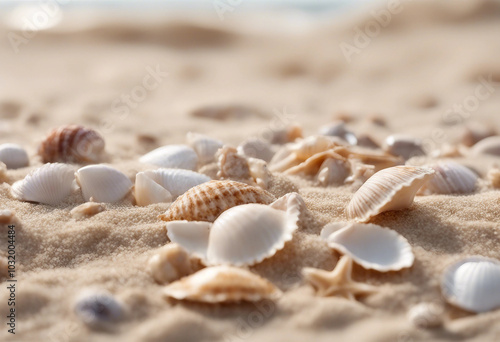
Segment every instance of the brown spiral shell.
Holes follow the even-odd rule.
[[[103,138],[94,130],[77,125],[68,125],[53,129],[45,138],[41,143],[37,152],[41,156],[44,163],[55,162],[94,163],[99,161],[104,151],[105,142]]]

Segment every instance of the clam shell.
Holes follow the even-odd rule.
[[[168,145],[166,146],[160,147],[146,154],[139,159],[140,163],[150,164],[166,168],[174,168],[192,170],[196,170],[198,162],[198,156],[194,150],[190,147],[185,145]]]
[[[482,155],[486,154],[487,155],[500,156],[500,136],[493,136],[484,139],[480,141],[471,148],[471,151],[473,155]]]
[[[39,168],[32,171],[22,180],[15,182],[11,188],[11,193],[14,198],[23,201],[35,202],[52,205],[57,205],[68,197],[72,192],[74,188],[74,169],[70,166],[66,164],[56,163],[48,163]]]
[[[476,189],[476,185],[478,180],[478,176],[468,168],[455,162],[443,162],[430,166],[436,171],[435,176],[422,186],[419,192],[426,194],[466,194],[474,192]]]
[[[464,259],[452,264],[445,270],[441,286],[441,290],[447,301],[461,308],[469,311],[478,313],[493,310],[500,307],[500,263],[498,260],[477,256]]]
[[[149,271],[156,281],[161,284],[169,283],[191,274],[200,268],[194,265],[194,263],[189,254],[183,248],[176,244],[171,243],[159,249],[148,261],[148,267]]]
[[[263,160],[266,162],[270,162],[273,156],[274,156],[274,152],[271,145],[267,142],[258,138],[250,138],[245,141],[238,146],[237,149],[238,154],[242,155],[248,158],[255,158]]]
[[[160,218],[165,221],[183,220],[194,221],[206,221],[213,222],[221,213],[230,208],[239,205],[251,203],[256,203],[269,204],[275,199],[273,195],[258,187],[252,186],[238,182],[225,180],[227,181],[211,181],[192,188],[178,198]]]
[[[373,224],[352,223],[343,228],[331,232],[335,227],[326,226],[321,233],[322,238],[326,240],[329,247],[349,256],[358,264],[367,269],[373,269],[382,272],[395,271],[413,266],[414,256],[410,245],[406,239],[395,231]]]
[[[53,162],[95,163],[101,160],[104,151],[105,143],[102,137],[95,131],[91,129],[76,125],[70,125],[57,128],[51,131],[40,144],[38,152],[44,163]]]
[[[165,287],[164,294],[168,297],[174,298],[178,300],[185,300],[209,303],[236,302],[245,301],[249,301],[253,302],[265,299],[275,299],[281,295],[281,291],[271,283],[265,279],[247,270],[228,266],[216,266],[203,269],[194,274],[184,278]]]
[[[426,154],[422,147],[422,143],[420,140],[413,137],[400,134],[395,134],[387,137],[385,141],[385,150],[392,155],[399,156],[407,160],[413,157],[422,156]]]
[[[74,309],[75,315],[86,324],[93,328],[101,328],[109,324],[119,321],[124,315],[124,309],[123,304],[107,291],[91,289],[86,289],[79,294],[75,300]]]
[[[10,143],[0,144],[0,161],[4,163],[8,169],[15,169],[25,167],[29,165],[29,159],[27,153],[22,146],[15,144]]]
[[[409,207],[413,202],[416,192],[436,173],[433,169],[426,167],[400,166],[396,166],[390,168],[384,169],[376,173],[363,184],[353,196],[346,210],[347,218],[362,222],[366,222],[372,217],[386,211],[403,209]]]
[[[80,168],[75,174],[76,179],[82,190],[83,197],[87,201],[93,201],[107,203],[114,203],[123,199],[130,191],[133,185],[129,178],[121,172],[111,167],[104,165],[91,165]]]
[[[215,161],[215,156],[218,150],[223,147],[223,143],[220,141],[207,136],[202,134],[195,133],[189,132],[187,135],[187,140],[188,144],[192,147],[198,156],[199,162],[202,166]]]
[[[346,127],[345,122],[341,121],[337,121],[331,123],[324,126],[320,129],[320,134],[322,135],[339,137],[347,142],[351,145],[357,145],[357,140],[356,135],[350,131]]]

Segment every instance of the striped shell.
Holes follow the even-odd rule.
[[[425,167],[401,166],[389,167],[378,172],[368,179],[353,196],[346,210],[347,218],[362,222],[366,222],[372,217],[386,211],[403,209],[409,207],[413,202],[416,192],[436,173],[432,168]]]
[[[100,165],[91,165],[80,168],[75,174],[76,179],[82,190],[83,197],[87,201],[94,201],[106,203],[114,203],[123,199],[130,191],[133,185],[129,178],[121,172],[109,166],[98,164]]]
[[[482,155],[484,154],[496,156],[500,156],[500,136],[493,136],[484,139],[480,141],[471,148],[471,150],[472,154],[477,155]]]
[[[15,169],[25,167],[29,165],[29,159],[27,153],[23,147],[19,145],[10,143],[0,144],[0,162],[4,163],[8,169]]]
[[[100,161],[104,151],[105,143],[102,137],[95,131],[91,129],[76,125],[70,125],[57,128],[51,131],[41,143],[39,147],[38,152],[44,163],[53,162],[86,163],[95,163]]]
[[[251,203],[256,203],[269,204],[275,199],[273,195],[258,187],[252,186],[239,182],[224,180],[226,181],[212,181],[193,187],[175,201],[166,212],[164,215],[160,215],[160,218],[165,221],[183,220],[194,221],[206,221],[213,222],[221,213],[230,208],[239,205]]]
[[[198,156],[192,148],[186,145],[167,145],[158,148],[142,156],[139,160],[142,163],[154,165],[165,168],[172,168],[192,170],[197,170]]]
[[[468,168],[455,162],[445,162],[430,166],[436,171],[435,176],[426,183],[419,191],[423,194],[466,194],[474,192],[476,189],[476,184],[478,180],[478,176]]]

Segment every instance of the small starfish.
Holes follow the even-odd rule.
[[[329,271],[313,268],[304,268],[302,271],[304,278],[316,289],[319,296],[332,296],[337,295],[351,300],[355,300],[355,296],[371,293],[376,291],[376,287],[366,284],[354,281],[351,276],[352,274],[352,260],[349,256],[344,256],[338,261],[334,270]]]

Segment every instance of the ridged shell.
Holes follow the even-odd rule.
[[[104,151],[105,143],[102,137],[94,130],[77,125],[70,125],[57,128],[51,131],[41,143],[37,152],[41,156],[44,163],[51,162],[89,163],[95,163],[100,161]]]
[[[477,155],[482,155],[484,154],[496,156],[500,156],[500,136],[494,136],[487,138],[480,141],[471,148],[471,150],[472,154]]]
[[[76,179],[82,190],[83,197],[87,201],[93,201],[107,203],[114,203],[123,199],[130,191],[133,185],[129,178],[121,172],[111,167],[104,165],[91,165],[80,168],[75,174]]]
[[[139,159],[140,163],[150,164],[166,168],[172,168],[192,170],[197,170],[198,157],[195,151],[191,147],[184,145],[168,145],[166,146],[160,147],[146,154]]]
[[[48,163],[39,168],[32,171],[22,180],[15,182],[11,188],[11,193],[14,198],[24,201],[35,202],[52,205],[57,205],[68,197],[74,189],[73,185],[74,179],[74,169],[69,165],[58,163]]]
[[[25,167],[29,165],[29,159],[27,153],[22,146],[15,144],[10,143],[0,144],[0,162],[4,163],[8,169],[15,169]]]
[[[357,145],[357,140],[356,135],[350,131],[346,127],[345,122],[340,121],[336,121],[331,123],[324,126],[320,129],[320,134],[322,135],[339,137],[347,142],[351,145]]]
[[[211,181],[192,188],[178,198],[160,218],[165,221],[183,220],[194,221],[206,221],[213,222],[221,213],[230,208],[239,205],[251,203],[256,203],[269,204],[275,199],[273,195],[258,187],[252,186],[239,182],[227,181]]]
[[[237,150],[239,154],[245,156],[245,157],[261,159],[269,163],[274,155],[274,152],[271,145],[267,142],[258,138],[250,138],[245,141],[238,146]]]
[[[202,134],[189,132],[187,135],[187,140],[188,144],[192,147],[198,156],[199,162],[202,166],[215,161],[215,156],[218,150],[223,147],[223,142]]]
[[[321,234],[322,238],[325,239],[330,247],[340,252],[349,256],[358,264],[367,269],[373,269],[382,272],[395,271],[412,266],[414,261],[414,256],[410,245],[405,238],[393,230],[373,224],[352,223],[345,227],[328,234],[332,229],[326,225]]]
[[[91,202],[86,202],[72,209],[70,212],[73,218],[77,219],[82,219],[93,216],[105,210],[105,208],[101,203]]]
[[[77,317],[92,328],[101,328],[118,321],[124,316],[124,308],[122,303],[116,299],[113,295],[106,291],[102,290],[86,289],[78,295],[75,301],[74,311]]]
[[[216,266],[203,269],[192,275],[184,278],[165,287],[164,294],[168,297],[174,298],[178,300],[185,300],[210,303],[232,302],[249,301],[253,302],[265,299],[275,299],[281,295],[281,291],[271,283],[265,279],[247,270],[239,268],[227,266]]]
[[[466,194],[474,192],[476,189],[476,184],[478,180],[478,176],[468,168],[455,162],[443,162],[430,166],[436,171],[435,176],[422,186],[419,192],[426,194]]]
[[[400,134],[395,134],[387,137],[385,141],[385,150],[392,155],[399,156],[407,160],[413,157],[422,156],[426,154],[422,147],[422,143],[420,140],[413,137]]]
[[[193,187],[201,184],[210,181],[210,177],[189,170],[175,169],[159,169],[141,172],[136,175],[135,190],[135,198],[138,206],[145,206],[151,204],[165,202],[169,202],[175,199]]]
[[[183,248],[176,244],[171,243],[164,246],[148,260],[148,267],[149,271],[153,277],[158,283],[163,284],[169,283],[191,274],[200,269],[201,265],[193,260],[187,252]]]
[[[353,196],[346,210],[347,218],[362,222],[368,221],[372,217],[386,211],[403,209],[409,207],[413,202],[416,192],[436,173],[433,169],[426,167],[400,166],[396,166],[390,168],[384,169],[376,173],[363,184]]]
[[[500,263],[498,260],[477,256],[464,259],[451,265],[445,270],[441,286],[441,290],[447,301],[463,309],[473,312],[479,313],[494,310],[500,307]]]

